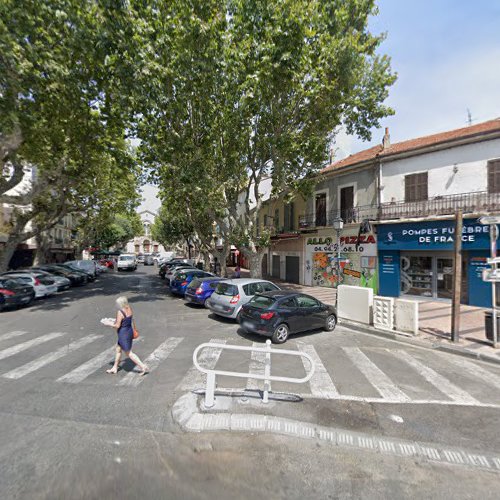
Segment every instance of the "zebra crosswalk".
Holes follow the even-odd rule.
[[[339,345],[329,346],[325,349],[301,341],[290,340],[285,349],[295,349],[309,355],[314,361],[316,371],[308,383],[284,390],[296,393],[305,398],[413,404],[426,403],[500,407],[500,368],[488,367],[466,359],[441,353],[420,353],[414,349],[363,347]],[[174,392],[185,392],[205,388],[205,376],[193,366],[191,356],[199,342],[192,338],[180,336],[171,337],[155,342],[151,338],[142,339],[140,355],[149,366],[152,376],[141,377],[135,369],[124,369],[115,377],[97,377],[113,362],[115,346],[102,347],[109,341],[104,335],[88,335],[75,339],[68,332],[53,332],[37,336],[25,331],[13,331],[0,334],[0,360],[9,360],[0,365],[0,377],[5,380],[22,380],[42,373],[47,381],[47,373],[53,377],[55,383],[65,384],[98,383],[130,388],[160,380],[168,374],[168,379]],[[197,361],[204,367],[262,375],[264,371],[265,352],[226,351],[215,345],[201,351]],[[291,361],[283,356],[278,356],[272,362],[272,370],[289,370],[289,376],[301,377],[309,367],[306,359]],[[221,378],[231,385],[230,390],[260,390],[264,381],[251,378]],[[244,338],[211,338],[209,344],[224,344],[250,345]],[[262,342],[252,342],[252,347],[262,347]],[[59,340],[65,341],[64,345],[52,346]],[[280,389],[279,384],[273,385],[273,390]],[[168,361],[175,354],[174,364]]]

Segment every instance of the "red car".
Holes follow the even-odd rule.
[[[114,269],[114,264],[113,260],[109,259],[102,259],[98,262],[102,265],[105,266],[110,269]]]

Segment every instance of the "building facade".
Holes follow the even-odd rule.
[[[129,253],[141,254],[154,253],[165,253],[166,251],[163,245],[158,242],[153,240],[151,234],[151,228],[157,215],[157,214],[149,210],[144,210],[138,213],[142,222],[143,232],[140,236],[136,236],[134,239],[129,241],[126,246],[126,252]]]

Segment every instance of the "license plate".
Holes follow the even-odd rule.
[[[30,298],[28,297],[24,298],[22,298],[21,301],[22,303],[26,303],[29,302]]]
[[[243,321],[242,324],[242,326],[243,328],[252,329],[253,327],[252,323],[251,323],[247,321]]]
[[[185,297],[188,302],[189,300],[189,302],[193,300],[189,295],[186,295]]]

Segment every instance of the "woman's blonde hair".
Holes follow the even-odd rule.
[[[129,306],[128,300],[126,296],[121,296],[117,298],[116,301],[117,306],[121,309]]]

